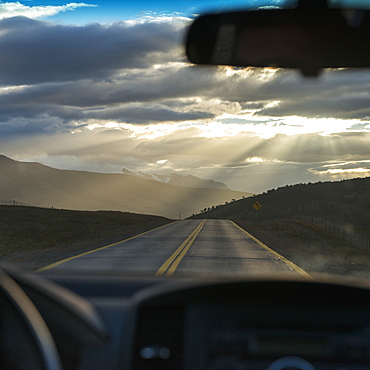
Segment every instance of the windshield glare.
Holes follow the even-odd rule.
[[[0,103],[0,265],[25,270],[50,272],[62,270],[133,273],[163,276],[200,276],[291,275],[312,279],[322,274],[368,279],[370,258],[370,193],[370,137],[369,70],[325,69],[318,78],[305,78],[299,71],[268,68],[239,68],[228,66],[194,66],[185,57],[184,42],[189,25],[196,15],[210,9],[231,10],[216,1],[153,2],[139,1],[131,7],[119,1],[98,1],[86,3],[27,1],[0,3]],[[293,5],[292,1],[250,1],[245,7]],[[348,6],[348,1],[331,1],[332,7]],[[241,9],[241,1],[235,1],[232,7]],[[352,7],[364,6],[363,2],[355,2]]]

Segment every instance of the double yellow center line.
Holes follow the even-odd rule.
[[[205,224],[206,220],[202,220],[200,224],[197,227],[180,246],[164,263],[155,274],[157,276],[171,276],[174,272],[189,249]]]

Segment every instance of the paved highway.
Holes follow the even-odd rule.
[[[230,221],[226,220],[182,220],[123,241],[107,246],[46,266],[43,270],[51,269],[76,270],[111,270],[152,273],[158,276],[164,275],[201,273],[206,275],[263,273],[289,272],[309,277],[304,271],[272,250]]]

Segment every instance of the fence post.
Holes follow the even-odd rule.
[[[349,242],[353,245],[360,248],[370,251],[370,238],[365,236],[349,232],[347,230],[328,221],[317,217],[309,216],[296,216],[295,219],[305,221],[305,222],[321,226],[325,229],[340,237],[340,238]]]

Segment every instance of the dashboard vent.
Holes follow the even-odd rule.
[[[159,369],[163,370],[172,369],[180,369],[182,362],[183,332],[184,320],[183,308],[179,307],[145,307],[139,314],[136,329],[136,336],[134,348],[133,370],[150,370]]]

